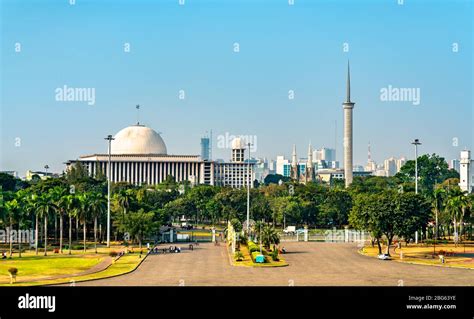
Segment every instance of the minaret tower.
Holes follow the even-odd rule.
[[[343,143],[344,157],[344,168],[345,186],[348,187],[352,183],[353,177],[353,117],[352,117],[354,105],[355,103],[351,102],[350,93],[350,66],[348,61],[347,77],[346,92],[346,100],[343,104],[344,120],[344,139]]]
[[[462,191],[472,192],[471,179],[471,158],[470,151],[468,150],[462,150],[460,156],[460,181],[459,185]]]
[[[299,180],[298,164],[297,159],[296,149],[296,145],[294,143],[293,147],[292,158],[291,167],[291,171],[290,176],[292,179]]]
[[[308,182],[312,182],[314,178],[314,174],[312,156],[312,148],[311,143],[309,143],[308,152],[308,156],[306,166],[306,170],[305,179],[306,183]]]

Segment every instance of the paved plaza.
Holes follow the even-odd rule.
[[[179,253],[151,255],[132,273],[107,279],[78,283],[76,285],[101,286],[264,286],[395,286],[402,284],[406,286],[474,286],[474,270],[408,264],[391,261],[383,261],[358,254],[356,245],[343,243],[287,242],[282,245],[289,251],[284,257],[290,266],[277,268],[260,268],[236,266],[231,266],[225,245],[215,246],[211,243],[201,244],[192,251],[186,249]],[[188,248],[185,244],[181,248]]]

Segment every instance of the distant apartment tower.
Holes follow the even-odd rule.
[[[290,167],[289,169],[290,164],[289,160],[280,155],[281,156],[277,156],[275,167],[275,173],[281,175],[289,177],[290,175]]]
[[[406,162],[406,158],[405,157],[401,157],[403,158],[397,159],[396,164],[396,171],[397,173],[400,172],[401,169]]]
[[[211,159],[210,156],[210,138],[206,136],[201,138],[201,159],[207,161]]]
[[[459,173],[460,171],[460,161],[457,159],[452,159],[450,162],[450,166],[449,164],[450,169],[453,169]]]
[[[394,176],[397,172],[397,161],[395,158],[391,157],[391,158],[385,160],[384,163],[385,176],[390,177],[390,176]]]
[[[328,163],[336,161],[336,149],[326,148],[322,147],[324,148],[316,150],[313,153],[313,161],[324,161]]]

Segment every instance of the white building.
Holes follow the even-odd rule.
[[[315,150],[312,155],[313,159],[313,161],[324,161],[329,163],[330,162],[336,161],[336,151],[335,149],[327,148],[323,147],[323,148]]]
[[[474,164],[474,162],[471,158],[470,150],[463,150],[460,154],[460,181],[459,185],[462,190],[467,192],[472,193],[474,188],[474,179],[473,172],[472,168]]]
[[[384,163],[384,169],[386,173],[385,176],[389,177],[394,176],[397,172],[397,162],[395,158],[391,157],[391,158],[385,160]]]
[[[110,177],[112,182],[126,182],[137,185],[147,184],[154,185],[163,182],[167,176],[172,176],[176,182],[188,181],[194,184],[221,185],[221,186],[242,187],[247,185],[249,171],[248,164],[243,164],[244,150],[233,148],[232,156],[235,161],[225,163],[204,160],[198,155],[169,155],[164,141],[156,131],[143,125],[136,124],[123,129],[116,134],[111,144],[111,158]],[[80,157],[76,160],[71,160],[66,163],[68,170],[77,162],[82,163],[92,177],[100,173],[108,175],[108,154],[93,154]],[[252,165],[250,165],[250,174],[252,174]]]
[[[276,163],[276,174],[282,175],[285,176],[289,176],[289,172],[288,175],[285,175],[285,164],[286,166],[290,165],[290,161],[289,160],[284,158],[284,156],[280,156],[277,156]]]
[[[397,159],[396,164],[396,171],[397,173],[400,172],[401,169],[406,162],[406,158],[404,157],[399,158],[401,159]]]

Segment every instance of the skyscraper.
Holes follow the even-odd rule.
[[[353,110],[355,103],[351,102],[350,93],[350,66],[348,61],[347,77],[346,100],[343,104],[344,120],[344,139],[343,143],[344,155],[344,166],[345,186],[348,187],[352,183],[353,177],[353,120],[352,116]]]
[[[206,136],[201,138],[201,159],[204,160],[210,160],[210,138]]]
[[[397,161],[395,158],[391,157],[391,158],[385,160],[384,163],[384,169],[386,174],[385,176],[389,177],[394,176],[397,172]]]

